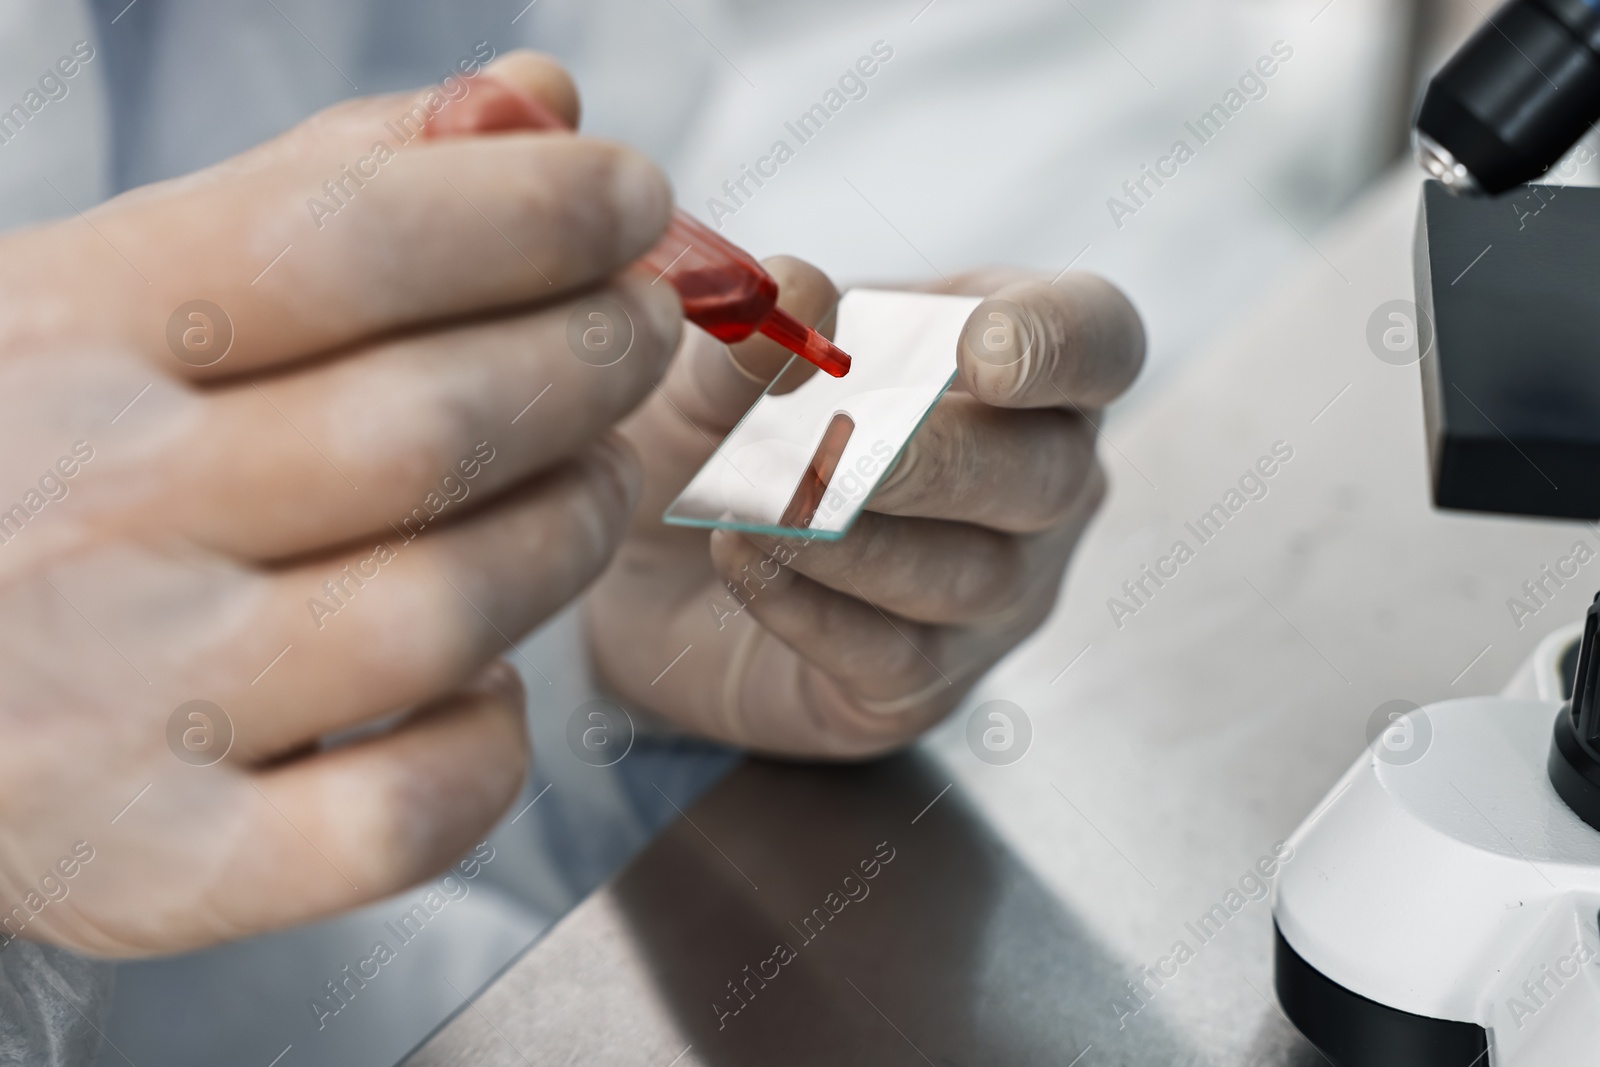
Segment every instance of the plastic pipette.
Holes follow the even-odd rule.
[[[754,258],[681,210],[676,208],[664,236],[639,262],[678,291],[685,317],[724,343],[739,343],[758,331],[833,376],[842,378],[850,369],[851,357],[817,332],[777,307],[778,285]],[[565,125],[540,99],[490,75],[479,75],[471,79],[475,91],[447,105],[431,117],[425,132],[432,137],[519,130],[566,129]]]

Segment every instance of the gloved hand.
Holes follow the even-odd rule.
[[[683,729],[773,754],[841,758],[869,756],[904,744],[948,713],[979,676],[1039,625],[1052,607],[1073,548],[1103,497],[1106,482],[1093,454],[1099,410],[1133,382],[1143,359],[1144,335],[1137,313],[1117,289],[1090,274],[1069,273],[1054,284],[1016,272],[989,271],[957,278],[952,291],[998,298],[972,312],[960,343],[958,383],[938,404],[845,539],[831,543],[666,527],[659,516],[787,360],[789,354],[759,335],[730,349],[693,327],[659,391],[621,427],[643,459],[647,487],[627,540],[587,601],[591,647],[602,681],[626,701],[653,710]],[[829,331],[836,290],[817,270],[781,257],[765,264],[781,285],[780,305],[807,323]],[[812,371],[798,361],[789,375]]]
[[[678,342],[682,322],[674,293],[618,271],[658,240],[671,196],[657,168],[627,149],[561,132],[431,141],[417,135],[434,104],[471,86],[454,78],[436,91],[359,100],[330,109],[261,148],[191,177],[139,190],[74,218],[0,238],[0,930],[109,956],[169,952],[303,921],[388,895],[435,873],[470,847],[516,794],[528,757],[519,681],[495,656],[584,588],[618,543],[640,484],[635,459],[607,429],[656,384]],[[637,328],[625,363],[600,369],[575,358],[566,339],[579,288],[622,306]],[[572,86],[552,64],[518,55],[499,69],[575,119]],[[326,734],[383,724],[335,749],[317,745]]]
[[[957,279],[953,290],[996,298],[973,311],[959,346],[960,386],[943,398],[849,535],[838,543],[796,541],[666,527],[659,515],[788,360],[788,352],[760,335],[730,349],[692,328],[664,384],[622,428],[642,456],[648,484],[628,540],[588,600],[589,643],[602,683],[638,707],[651,709],[682,728],[728,742],[782,754],[843,757],[873,754],[904,743],[950,710],[981,673],[1041,623],[1052,606],[1071,550],[1104,494],[1104,479],[1094,459],[1094,418],[1137,377],[1145,339],[1138,315],[1116,288],[1088,274],[1069,274],[1050,284],[1013,272],[989,271]],[[479,95],[441,115],[440,129],[456,136],[551,123],[487,80]],[[780,305],[809,324],[828,326],[838,293],[818,271],[794,259],[775,259],[767,265],[780,284]],[[813,370],[799,363],[783,386],[791,389]]]

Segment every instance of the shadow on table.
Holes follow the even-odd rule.
[[[1111,959],[1096,937],[1052,896],[968,807],[936,762],[913,752],[869,765],[830,768],[751,762],[730,776],[655,842],[614,884],[615,894],[661,990],[700,1061],[712,1064],[1048,1064],[1063,1067],[1093,1045],[1082,1065],[1199,1063],[1150,1009],[1120,1028],[1111,1001],[1133,969]]]

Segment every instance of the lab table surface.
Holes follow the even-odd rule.
[[[1519,626],[1506,602],[1580,539],[1600,545],[1589,525],[1437,512],[1430,507],[1418,368],[1379,361],[1366,342],[1369,319],[1385,301],[1410,298],[1417,178],[1394,174],[1308,247],[1303,261],[1237,328],[1107,426],[1100,446],[1113,491],[1074,559],[1061,604],[1046,626],[989,676],[953,717],[907,754],[860,766],[808,766],[746,759],[620,873],[573,910],[409,1057],[406,1066],[590,1064],[649,1067],[749,1064],[1307,1065],[1324,1062],[1278,1013],[1271,989],[1271,918],[1249,873],[1314,807],[1364,746],[1373,710],[1393,698],[1425,703],[1498,690],[1544,633],[1580,617],[1600,579],[1600,566],[1570,581]],[[1033,737],[1020,761],[982,762],[967,739],[970,713],[988,700],[1009,700],[1026,714]],[[1190,926],[1220,902],[1238,909],[1203,942]],[[1238,507],[1204,540],[1189,526],[1219,502]],[[1123,588],[1161,561],[1166,577],[1133,600]],[[1134,1013],[1126,982],[1154,991]],[[1180,539],[1192,550],[1180,564],[1171,553]]]

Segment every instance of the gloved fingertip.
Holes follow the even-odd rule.
[[[525,687],[520,675],[514,667],[502,657],[497,656],[478,672],[468,686],[473,690],[491,693],[510,708],[521,708],[525,701]]]
[[[567,129],[577,129],[581,115],[581,104],[575,82],[560,63],[550,56],[530,50],[518,49],[497,57],[484,68],[484,73],[533,96],[550,109]]]
[[[969,393],[984,402],[1005,407],[1024,394],[1031,379],[1038,371],[1041,330],[1031,313],[1017,303],[1000,297],[993,297],[983,301],[968,318],[961,335],[958,352],[960,378]]]

